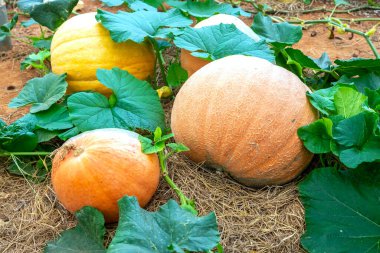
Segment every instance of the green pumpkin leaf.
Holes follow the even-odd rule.
[[[364,93],[365,89],[367,88],[372,90],[376,90],[380,88],[380,73],[369,72],[371,73],[362,74],[359,76],[355,77],[351,77],[351,78],[346,75],[343,75],[336,83],[354,84],[358,90],[359,91],[363,93]]]
[[[314,59],[310,57],[305,55],[301,50],[290,48],[286,48],[285,50],[288,56],[287,64],[293,64],[298,65],[298,66],[301,70],[301,72],[303,68],[309,68],[315,70],[329,70],[332,63],[326,53],[323,53],[321,57],[316,59]]]
[[[78,128],[76,127],[74,127],[58,135],[58,137],[62,140],[66,141],[66,140],[75,136],[79,134],[80,132]]]
[[[63,232],[57,240],[49,242],[45,248],[45,253],[54,253],[81,252],[106,253],[106,250],[103,245],[103,241],[105,233],[104,218],[101,212],[96,209],[92,207],[86,206],[79,211],[75,213],[78,223],[76,227]]]
[[[50,58],[50,51],[45,49],[38,52],[37,54],[33,53],[32,53],[29,55],[21,62],[20,69],[23,70],[28,69],[26,68],[30,67],[37,69],[46,70],[49,68],[45,65],[45,60],[51,59]]]
[[[37,121],[37,126],[44,129],[52,131],[55,130],[61,130],[68,129],[73,127],[73,125],[69,116],[68,110],[67,107],[56,104],[54,104],[48,110],[36,113],[35,115],[38,122]]]
[[[167,81],[169,86],[174,88],[179,86],[185,82],[188,78],[188,74],[186,70],[182,68],[180,64],[176,63],[172,63],[168,68],[167,73]]]
[[[368,103],[369,107],[375,110],[376,110],[380,111],[380,88],[377,90],[371,90],[366,88],[365,91],[365,93],[368,98]]]
[[[328,118],[322,118],[306,126],[299,128],[297,132],[299,137],[303,142],[306,148],[311,152],[316,154],[327,153],[331,151],[332,134],[332,130],[333,122]]]
[[[363,75],[368,73],[371,72],[378,74],[380,74],[380,59],[372,59],[356,58],[352,58],[354,59],[346,60],[335,60],[337,61],[333,62],[339,66],[336,66],[335,71],[339,73],[340,75],[344,75],[344,74],[350,77],[358,75]]]
[[[367,162],[372,162],[380,159],[380,137],[374,135],[380,117],[374,112],[365,111],[347,119],[342,120],[334,127],[333,132],[334,140],[343,147],[339,155],[340,160],[349,168],[355,168],[362,163]]]
[[[150,212],[146,211],[140,207],[135,197],[130,197],[126,196],[119,200],[120,217],[118,227],[115,235],[109,247],[107,252],[111,253],[122,252],[154,252],[167,253],[174,252],[170,248],[180,249],[182,252],[187,251],[202,252],[210,250],[217,246],[220,239],[217,226],[215,213],[211,213],[206,216],[198,217],[180,207],[174,200],[170,200],[156,212]]]
[[[41,78],[34,78],[28,81],[16,98],[12,99],[9,105],[10,108],[15,108],[22,107],[27,105],[31,105],[30,112],[34,113],[48,109],[55,103],[64,96],[68,85],[65,79],[67,74],[58,75],[50,73]]]
[[[23,21],[21,22],[21,26],[26,28],[31,26],[35,24],[37,24],[39,23],[34,20],[35,19],[30,18],[29,20]]]
[[[52,0],[50,1],[44,1],[38,4],[38,3],[32,5],[27,7],[31,18],[32,18],[41,25],[47,27],[52,30],[56,30],[62,23],[68,19],[73,9],[77,4],[79,0]],[[19,5],[20,7],[20,2]]]
[[[191,150],[183,144],[179,143],[170,143],[166,145],[174,151],[174,152],[178,153],[183,152]]]
[[[109,30],[113,40],[117,42],[123,42],[129,40],[139,43],[143,42],[145,38],[161,38],[165,39],[169,37],[170,34],[178,32],[177,28],[189,26],[193,21],[183,15],[180,10],[172,9],[167,12],[147,11],[141,11],[130,13],[119,11],[116,14],[98,9],[97,19],[101,22],[104,27]]]
[[[307,92],[307,95],[311,104],[317,109],[325,115],[327,116],[332,115],[336,113],[336,109],[333,101],[335,93],[336,93],[340,86],[336,85],[337,86],[329,87],[331,88],[322,89],[312,92]]]
[[[249,17],[252,15],[244,11],[239,7],[233,7],[232,5],[225,3],[219,3],[213,0],[199,1],[195,1],[189,0],[185,1],[171,0],[167,0],[167,4],[180,10],[185,13],[194,17],[201,18],[207,18],[213,15],[218,14],[225,14],[237,16],[241,15]]]
[[[145,81],[139,80],[127,72],[118,68],[114,68],[111,70],[98,69],[97,73],[97,77],[100,82],[113,91],[113,98],[116,99],[112,104],[105,96],[98,93],[82,92],[76,93],[70,96],[67,103],[70,117],[74,125],[82,132],[95,129],[105,128],[142,129],[153,131],[159,126],[164,129],[165,125],[164,112],[156,91]]]
[[[298,42],[302,37],[302,28],[299,26],[292,25],[286,22],[282,23],[273,23],[270,17],[262,15],[264,14],[259,13],[255,15],[253,24],[251,28],[252,28],[254,32],[264,38],[267,42],[271,43],[277,47],[282,48],[288,45],[292,45]]]
[[[15,26],[18,20],[18,15],[16,14],[12,17],[11,21],[0,26],[0,42],[9,36],[10,36],[10,32]]]
[[[339,252],[356,253],[360,252],[375,253],[379,252],[380,234],[380,217],[379,213],[380,199],[380,172],[379,167],[374,167],[367,169],[360,169],[341,171],[331,168],[314,169],[299,185],[299,190],[301,199],[305,208],[306,231],[301,240],[302,246],[309,252],[317,253],[332,252]]]
[[[18,0],[17,2],[17,6],[22,12],[26,13],[30,13],[32,10],[34,6],[39,5],[43,3],[43,0]]]
[[[343,164],[349,168],[357,168],[361,164],[366,162],[369,163],[373,162],[377,162],[377,165],[373,165],[380,167],[380,137],[374,135],[369,137],[365,143],[360,147],[353,147],[339,152],[339,157]]]
[[[11,164],[7,168],[8,172],[14,175],[22,176],[28,180],[32,182],[37,183],[41,182],[45,180],[51,166],[51,163],[49,159],[42,159],[38,157],[32,157],[15,157],[11,160]]]
[[[351,4],[344,0],[334,0],[334,2],[336,6],[343,5],[351,5]]]
[[[359,147],[363,146],[365,143],[374,132],[376,126],[379,118],[375,113],[366,111],[352,117],[345,119],[341,121],[334,127],[333,132],[334,139],[341,145],[348,147],[356,146]]]
[[[336,110],[337,114],[344,116],[346,118],[348,118],[357,114],[363,111],[364,111],[364,106],[363,108],[364,103],[367,99],[367,97],[353,88],[349,87],[339,87],[337,91],[335,92],[334,97],[334,103]]]
[[[183,33],[175,38],[174,42],[176,46],[192,52],[191,54],[197,57],[212,60],[220,59],[226,56],[239,54],[244,55],[260,57],[269,61],[274,62],[274,54],[269,48],[263,40],[258,42],[255,41],[250,37],[236,28],[236,26],[232,24],[222,24],[214,26],[210,26],[199,28],[190,28],[192,27],[185,28]]]

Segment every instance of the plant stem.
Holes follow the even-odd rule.
[[[182,192],[179,188],[168,175],[167,165],[164,153],[164,151],[160,151],[159,153],[158,151],[158,155],[160,163],[161,170],[165,180],[169,185],[176,193],[180,199],[181,206],[182,205],[188,204],[188,201],[190,201]]]
[[[370,47],[373,53],[377,59],[380,59],[380,55],[372,41],[371,41],[369,36],[365,33],[351,28],[345,27],[342,23],[338,23],[332,20],[331,21],[331,17],[326,19],[318,20],[301,20],[301,19],[294,21],[289,21],[285,20],[285,22],[287,22],[295,24],[301,24],[306,25],[319,24],[323,23],[330,24],[336,27],[338,27],[342,29],[346,32],[351,32],[351,33],[359,35],[365,38],[366,41]],[[271,19],[275,21],[278,22],[279,19],[276,17]]]
[[[273,10],[268,10],[264,13],[271,14],[287,14],[291,13],[298,14],[304,14],[318,12],[326,12],[345,13],[349,13],[367,9],[374,10],[380,10],[380,7],[373,6],[369,5],[362,5],[364,6],[355,7],[350,9],[340,10],[328,9],[325,7],[303,10],[294,11],[284,10],[277,10],[271,9]],[[259,9],[257,4],[256,4],[254,0],[243,0],[240,2],[244,2],[252,4],[255,9],[257,10]],[[255,14],[259,12],[257,11],[252,11],[246,10],[247,12]]]
[[[49,155],[52,153],[50,152],[44,152],[40,151],[42,152],[2,152],[0,153],[0,157],[13,156],[35,156],[39,155],[44,156]]]
[[[156,54],[156,58],[159,64],[161,74],[164,81],[165,85],[167,85],[167,81],[165,71],[164,65],[164,61],[156,40],[152,38],[150,38],[150,40],[154,48],[155,54]]]

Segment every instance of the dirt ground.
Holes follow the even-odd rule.
[[[223,174],[219,174],[192,163],[182,156],[175,156],[170,162],[170,170],[173,178],[185,192],[197,202],[202,214],[215,210],[218,220],[226,252],[304,252],[299,244],[299,239],[304,230],[303,208],[298,198],[296,184],[302,177],[287,185],[260,189],[251,189],[240,186]],[[7,163],[5,159],[0,160],[0,252],[41,252],[46,242],[58,236],[59,232],[75,225],[75,219],[58,203],[50,186],[49,180],[37,185],[27,182],[24,178],[9,175],[6,170]],[[373,54],[363,38],[346,34],[337,34],[333,40],[329,38],[330,32],[326,26],[322,24],[305,28],[303,39],[295,46],[314,58],[325,52],[333,59],[348,59],[354,57],[372,58]],[[0,118],[9,123],[24,114],[26,110],[14,110],[6,107],[10,100],[17,95],[28,79],[38,76],[38,72],[31,70],[21,71],[19,67],[23,58],[34,50],[31,46],[26,45],[19,41],[13,40],[13,50],[6,52],[0,52]],[[148,209],[154,210],[175,194],[161,181],[159,189]],[[298,11],[305,8],[302,2],[283,3],[278,1],[265,1],[277,9]],[[337,16],[351,19],[362,17],[380,17],[380,11],[367,10]],[[14,32],[17,37],[27,36],[39,33],[39,27],[22,28],[18,25]],[[81,12],[95,11],[102,6],[99,1],[84,0],[85,6]],[[317,11],[317,13],[297,15],[304,20],[319,19],[329,14]],[[358,24],[351,24],[351,27],[366,31],[376,23],[373,22],[362,22]],[[372,38],[376,47],[380,50],[380,28]],[[314,1],[312,8],[324,6],[324,1]],[[112,235],[114,225],[108,227],[108,236]],[[254,10],[247,4],[242,4],[245,9]],[[280,15],[288,19],[296,14]],[[367,1],[353,1],[358,5]],[[248,24],[253,19],[244,19]]]

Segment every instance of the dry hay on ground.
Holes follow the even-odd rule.
[[[226,253],[239,252],[303,252],[299,245],[299,239],[304,230],[303,209],[297,195],[296,183],[280,186],[261,189],[252,189],[241,186],[230,179],[224,174],[211,171],[192,163],[182,156],[174,156],[169,165],[170,175],[183,191],[187,195],[196,200],[197,206],[202,215],[215,209]],[[46,242],[58,236],[59,232],[75,225],[75,219],[57,201],[50,185],[50,180],[37,185],[27,182],[24,178],[9,175],[5,170],[6,163],[3,159],[0,171],[0,252],[14,253],[29,252],[41,252]],[[169,199],[175,197],[172,191],[163,180],[148,209],[155,210]],[[107,241],[113,233],[115,226],[110,226],[107,232]]]

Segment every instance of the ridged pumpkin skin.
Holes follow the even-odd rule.
[[[149,76],[153,76],[155,56],[151,44],[147,42],[140,44],[130,41],[122,43],[117,43],[112,40],[109,33],[95,18],[96,13],[92,12],[75,16],[67,21],[58,29],[53,38],[51,48],[51,64],[53,73],[61,74],[68,73],[67,80],[69,85],[68,92],[69,93],[85,90],[93,90],[108,95],[111,91],[99,82],[96,77],[96,70],[99,68],[110,69],[114,67],[118,67],[127,71],[139,79],[145,79]]]
[[[225,14],[218,14],[211,17],[200,22],[193,27],[196,28],[200,28],[204,27],[217,25],[221,24],[233,24],[241,31],[246,34],[250,37],[255,41],[259,41],[260,37],[248,26],[244,22],[238,18],[234,16]],[[190,76],[195,72],[210,62],[206,60],[196,57],[192,56],[190,52],[184,49],[181,49],[181,57],[180,55],[181,66],[187,71],[189,76]]]
[[[311,160],[313,155],[305,149],[297,134],[297,129],[316,120],[318,115],[306,99],[306,93],[309,89],[292,73],[265,60],[254,57],[236,55],[226,57],[215,61],[202,68],[189,78],[180,90],[174,102],[171,118],[171,126],[177,142],[185,144],[191,150],[186,154],[196,162],[205,162],[212,167],[221,168],[229,173],[238,181],[248,186],[262,187],[266,185],[283,184],[295,178],[308,164]]]
[[[102,211],[107,222],[114,222],[118,220],[118,210],[117,201],[125,195],[136,196],[141,207],[148,203],[158,187],[160,171],[158,158],[156,154],[147,155],[141,152],[141,146],[136,133],[120,129],[100,129],[98,130],[88,131],[70,139],[58,150],[53,159],[52,174],[52,185],[58,199],[70,212],[74,212],[85,206],[92,206]]]

